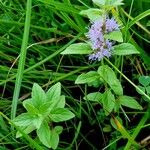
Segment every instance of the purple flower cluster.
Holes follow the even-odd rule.
[[[106,56],[106,57],[110,57],[111,55],[112,47],[113,45],[113,41],[110,41],[104,38],[104,34],[106,34],[116,30],[119,30],[119,26],[116,21],[112,17],[111,19],[107,18],[108,19],[104,20],[101,18],[100,19],[93,22],[90,28],[88,34],[87,32],[87,36],[89,39],[90,40],[93,51],[93,53],[89,55],[89,60],[96,60],[100,61],[102,58]]]

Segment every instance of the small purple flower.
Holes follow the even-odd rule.
[[[108,40],[106,40],[106,46],[109,50],[110,48],[111,50],[113,43]]]
[[[97,51],[97,52],[90,55],[89,56],[89,60],[96,60],[100,61],[103,57],[108,57],[108,59],[111,55],[111,51],[110,51],[107,49],[102,49],[104,50]]]
[[[119,26],[115,20],[113,19],[115,18],[110,18],[112,19],[106,19],[106,30],[107,32],[111,32],[115,30],[119,30]]]
[[[100,61],[103,57],[110,57],[111,55],[112,47],[114,43],[113,41],[110,41],[104,38],[104,34],[107,33],[117,30],[119,30],[119,26],[116,21],[112,17],[111,19],[107,18],[105,22],[101,17],[100,19],[95,21],[96,22],[92,22],[92,24],[90,28],[89,27],[89,32],[87,33],[87,37],[88,37],[91,43],[91,46],[93,50],[93,53],[89,55],[89,60],[96,60]]]

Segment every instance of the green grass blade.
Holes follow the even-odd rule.
[[[28,39],[29,35],[30,24],[31,16],[32,0],[28,0],[27,3],[27,8],[26,15],[25,26],[24,31],[22,44],[21,49],[20,57],[19,61],[18,70],[16,78],[15,87],[13,97],[12,103],[11,114],[11,119],[14,119],[16,115],[17,105],[18,100],[21,86],[22,78],[23,78],[23,74],[25,62],[27,50]]]
[[[150,114],[149,109],[149,107],[147,111],[145,114],[142,118],[141,120],[135,129],[135,130],[132,135],[132,139],[135,139],[139,132],[140,132],[142,125],[143,127],[145,123],[149,117]],[[124,150],[129,150],[132,143],[129,141],[128,142],[126,145]]]

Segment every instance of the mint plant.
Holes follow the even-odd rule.
[[[62,84],[58,83],[54,85],[45,93],[44,91],[38,84],[34,83],[32,90],[31,98],[23,101],[23,105],[27,111],[26,113],[23,113],[15,118],[13,121],[16,125],[20,127],[24,132],[24,133],[28,134],[34,130],[36,130],[37,135],[39,139],[43,144],[44,145],[49,148],[56,149],[58,145],[59,141],[59,133],[60,135],[64,127],[57,125],[59,126],[53,126],[52,122],[57,122],[55,123],[66,121],[73,118],[75,115],[67,108],[65,108],[65,96],[61,94],[61,85]],[[22,136],[20,132],[19,131],[16,133],[16,137],[20,137]]]
[[[73,44],[66,48],[61,54],[86,54],[89,56],[89,60],[95,61],[96,60],[100,61],[101,60],[105,57],[109,58],[110,57],[114,55],[122,55],[120,56],[134,54],[139,54],[138,50],[131,43],[127,43],[123,42],[123,36],[121,30],[122,24],[117,15],[113,13],[111,13],[111,10],[122,4],[122,0],[101,0],[103,1],[97,0],[93,0],[93,3],[99,7],[97,8],[90,8],[86,10],[81,11],[80,14],[85,16],[89,18],[91,25],[89,28],[89,30],[86,34],[87,40],[83,43],[79,43]]]
[[[79,43],[73,44],[66,48],[61,54],[87,54],[90,61],[96,61],[106,60],[103,58],[109,58],[115,56],[113,55],[124,56],[134,54],[139,54],[138,50],[130,43],[126,43],[123,39],[123,35],[121,31],[123,26],[119,18],[118,14],[112,12],[119,6],[123,4],[121,0],[93,0],[93,2],[98,8],[90,8],[86,10],[81,11],[80,14],[85,16],[89,18],[91,24],[88,29],[89,29],[86,34],[87,40],[83,43]],[[113,111],[118,112],[120,108],[122,110],[124,106],[129,108],[142,110],[141,105],[132,97],[123,94],[123,89],[121,83],[117,78],[115,72],[109,66],[104,64],[105,61],[104,61],[97,71],[89,71],[88,73],[84,73],[78,76],[75,82],[77,84],[87,84],[90,86],[99,87],[100,85],[104,87],[104,91],[100,92],[96,92],[87,94],[84,98],[86,100],[95,101],[101,104],[106,115],[109,115]]]

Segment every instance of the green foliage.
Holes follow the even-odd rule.
[[[91,9],[83,10],[79,13],[84,16],[86,16],[92,21],[94,21],[100,18],[100,17],[103,13],[103,10],[94,8],[89,8]]]
[[[144,100],[149,102],[149,101],[144,95],[145,92],[147,95],[150,95],[150,77],[148,76],[140,76],[139,79],[140,86],[139,84],[138,87],[139,89],[136,89],[137,92],[141,95],[142,95],[142,97]],[[139,91],[140,88],[143,92],[143,93],[140,91]]]
[[[125,96],[120,96],[119,99],[119,103],[124,106],[134,109],[137,109],[142,110],[142,109],[141,105],[132,97],[128,96],[123,95]]]
[[[78,44],[73,44],[66,48],[61,54],[90,54],[92,51],[90,45],[86,43],[76,43]]]
[[[115,93],[115,94],[119,95],[123,95],[123,90],[121,84],[117,78],[114,72],[111,68],[106,65],[102,65],[104,66],[100,66],[98,69],[98,72],[103,81],[106,82],[111,88]]]
[[[140,76],[139,78],[139,82],[142,86],[146,87],[146,86],[150,85],[150,77],[148,76]]]
[[[121,56],[134,54],[139,54],[139,52],[132,44],[128,43],[124,43],[114,46],[113,47],[113,55],[123,55]]]
[[[93,101],[94,102],[98,102],[102,103],[102,99],[103,95],[99,92],[93,92],[95,93],[90,93],[83,98],[85,100]]]
[[[150,22],[148,18],[150,14],[149,6],[150,0],[141,0],[137,2],[132,0],[124,1],[124,6],[122,0],[93,0],[94,4],[88,0],[44,0],[32,1],[32,7],[27,7],[27,1],[18,2],[20,0],[1,0],[0,7],[0,21],[1,25],[0,32],[0,72],[0,111],[0,150],[16,149],[35,149],[40,150],[53,149],[57,149],[61,150],[66,149],[82,149],[82,147],[88,147],[88,149],[108,149],[112,150],[121,149],[141,149],[135,147],[137,138],[139,143],[146,138],[144,132],[148,133],[149,127],[150,78],[149,76],[150,67],[149,48]],[[120,26],[120,30],[105,35],[105,39],[117,41],[112,52],[113,56],[108,59],[104,59],[99,62],[95,61],[91,62],[87,58],[89,54],[94,53],[89,42],[86,35],[88,28],[92,22],[100,18],[106,18],[106,16],[115,19]],[[16,109],[19,116],[14,119],[14,123],[6,116],[14,116]],[[25,10],[31,10],[31,16],[27,20],[30,25],[25,25],[25,17],[30,12]],[[24,28],[30,28],[30,33],[23,39]],[[63,92],[67,94],[67,102],[65,96],[61,94],[61,85],[59,81],[63,82]],[[22,43],[25,49],[26,55],[19,51]],[[74,116],[72,112],[76,112],[77,117],[72,121],[66,121]],[[35,83],[33,91],[31,87],[35,81],[44,88],[47,92]],[[14,86],[16,76],[19,80],[15,90]],[[10,127],[12,126],[17,130],[16,139],[14,135],[15,131]],[[21,61],[21,67],[18,67],[19,57]],[[56,84],[47,90],[48,86],[55,83]],[[146,143],[141,148],[148,149]],[[26,111],[22,110],[21,102]],[[16,95],[12,98],[14,89]],[[140,74],[139,81],[137,84],[137,78]],[[99,67],[102,71],[99,75]],[[72,111],[66,108],[66,104]],[[32,98],[28,98],[31,93]],[[28,47],[26,44],[28,38]],[[68,56],[62,56],[61,53]],[[92,140],[93,137],[98,140]],[[132,54],[140,54],[137,56]],[[12,113],[9,109],[12,108]],[[60,135],[63,130],[63,135]],[[12,99],[14,100],[12,105]]]
[[[16,117],[13,121],[17,126],[21,127],[22,130],[27,134],[28,134],[34,130],[38,131],[37,132],[37,135],[40,140],[45,146],[49,148],[56,149],[58,145],[59,141],[59,135],[62,131],[63,128],[60,126],[53,127],[52,125],[48,126],[53,122],[60,122],[65,121],[71,119],[75,116],[69,109],[65,108],[65,98],[61,93],[61,85],[59,82],[54,85],[45,93],[43,89],[37,84],[36,83],[33,85],[32,92],[32,98],[28,99],[23,102],[23,106],[26,108],[27,112],[20,115]],[[18,131],[16,135],[16,137],[20,137],[21,135],[19,131]]]
[[[105,34],[105,36],[103,36],[107,39],[112,40],[119,42],[123,42],[123,40],[122,33],[119,31],[114,31],[112,32],[108,33],[110,34]]]
[[[121,2],[124,0],[92,0],[94,4],[95,3],[97,6],[102,7],[102,6],[105,7],[115,7],[119,5],[120,5],[124,4]]]
[[[100,78],[99,74],[95,71],[91,71],[87,73],[81,73],[83,74],[79,75],[75,81],[75,84],[81,84],[90,83],[99,79],[100,79]]]
[[[110,89],[109,89],[107,90],[106,90],[102,96],[102,101],[104,110],[106,115],[109,115],[112,111],[115,105],[115,98]]]

